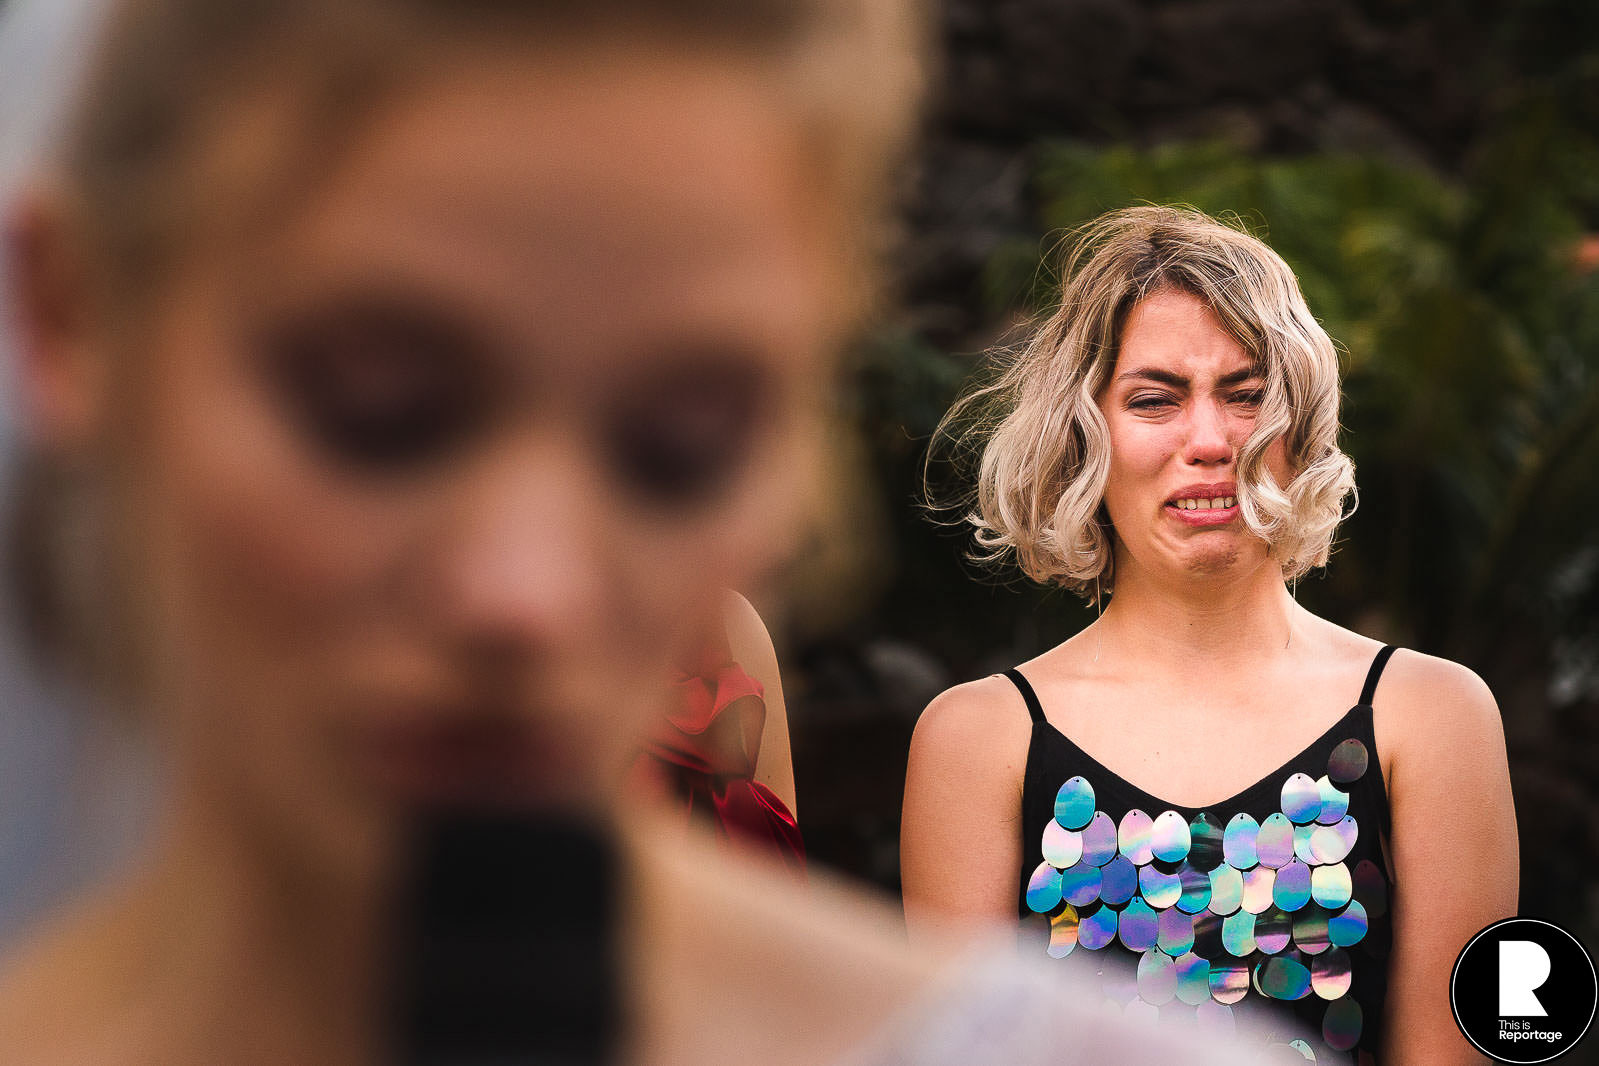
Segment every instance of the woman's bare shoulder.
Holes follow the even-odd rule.
[[[1494,701],[1486,683],[1476,672],[1461,663],[1410,649],[1400,648],[1395,651],[1379,686],[1387,697],[1408,704],[1424,701],[1443,701],[1449,710],[1467,714],[1479,713]]]
[[[1433,750],[1486,745],[1503,751],[1503,723],[1498,705],[1486,682],[1469,667],[1447,659],[1407,649],[1396,650],[1379,684],[1373,702],[1375,722],[1381,743],[1383,733],[1402,750],[1419,744]]]
[[[1381,766],[1391,791],[1406,769],[1419,764],[1450,767],[1452,773],[1499,772],[1505,763],[1504,731],[1499,708],[1485,681],[1469,667],[1451,660],[1400,646],[1395,648],[1382,670],[1370,700],[1374,733]],[[1349,673],[1364,676],[1383,643],[1326,622],[1333,637],[1333,657],[1346,661]]]
[[[917,754],[961,753],[969,759],[1013,761],[1018,750],[1024,750],[1031,730],[1031,720],[1022,696],[1013,683],[1003,676],[993,675],[951,687],[935,697],[919,716],[912,742],[913,759]]]
[[[741,594],[732,590],[724,590],[722,605],[722,622],[729,650],[734,660],[764,682],[768,679],[759,675],[766,674],[775,677],[778,668],[774,645],[765,623],[756,608]]]

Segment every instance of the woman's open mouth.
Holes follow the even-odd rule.
[[[1190,526],[1201,527],[1224,525],[1232,522],[1239,514],[1236,494],[1230,490],[1223,492],[1209,490],[1211,494],[1202,495],[1185,492],[1167,501],[1164,509],[1177,520]]]

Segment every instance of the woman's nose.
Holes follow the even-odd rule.
[[[1207,399],[1198,399],[1191,405],[1188,423],[1189,432],[1184,449],[1184,460],[1191,464],[1225,464],[1233,459],[1235,451],[1231,434],[1231,423],[1221,403]]]
[[[519,657],[536,654],[583,631],[590,616],[603,608],[602,578],[606,572],[601,494],[595,491],[593,476],[582,448],[553,441],[500,459],[473,479],[454,508],[444,567],[444,616],[457,638]]]

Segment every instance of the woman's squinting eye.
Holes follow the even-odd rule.
[[[769,388],[766,373],[750,360],[730,357],[681,361],[635,381],[609,411],[601,429],[604,454],[613,477],[627,491],[651,507],[682,508],[710,503],[733,481],[753,449],[762,416],[766,413]]]
[[[294,320],[268,331],[263,349],[265,372],[293,423],[336,465],[362,473],[385,475],[404,474],[446,457],[483,427],[490,405],[481,361],[469,355],[465,339],[445,322],[401,308],[376,306],[347,308]]]
[[[1135,411],[1148,412],[1158,411],[1177,402],[1171,395],[1163,393],[1146,393],[1135,393],[1128,398],[1127,406]]]

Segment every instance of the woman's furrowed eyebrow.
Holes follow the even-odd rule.
[[[1117,380],[1146,380],[1182,389],[1190,388],[1193,382],[1186,376],[1170,371],[1158,368],[1135,368],[1118,375]],[[1216,383],[1217,388],[1229,388],[1261,376],[1257,369],[1249,367],[1221,376]]]
[[[1116,380],[1145,380],[1185,389],[1189,387],[1190,381],[1187,377],[1173,372],[1156,368],[1136,368],[1119,374]]]

